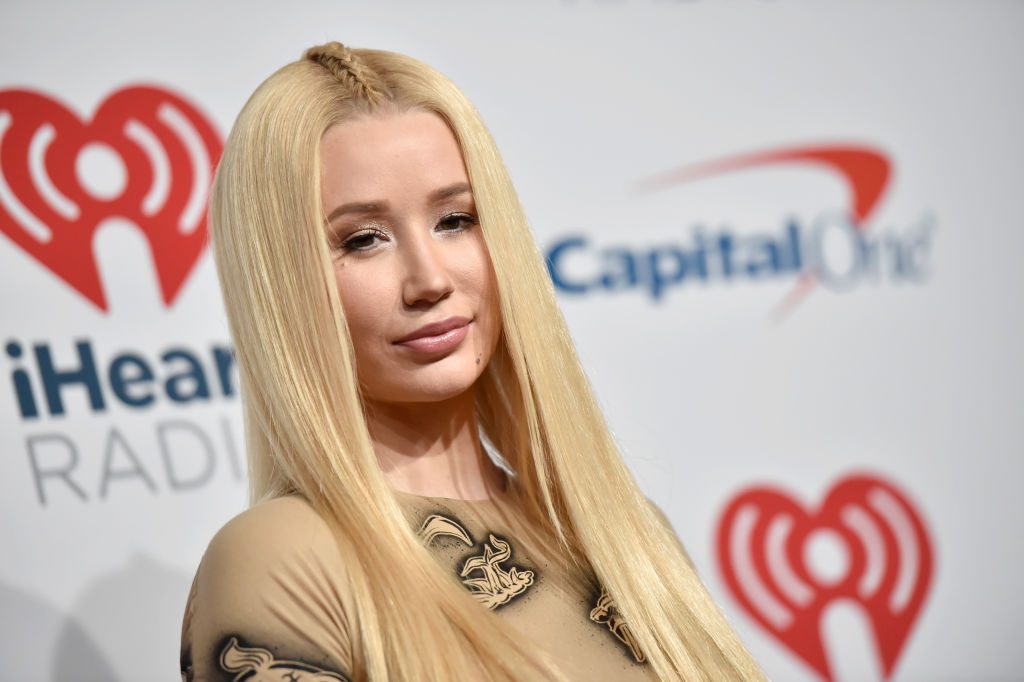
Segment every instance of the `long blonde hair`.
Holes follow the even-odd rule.
[[[579,362],[545,268],[497,147],[472,104],[445,76],[415,59],[391,52],[348,48],[336,42],[308,49],[302,58],[275,71],[250,97],[232,128],[212,186],[210,223],[214,253],[240,369],[252,503],[298,492],[331,524],[352,582],[353,680],[566,679],[549,660],[446,575],[415,536],[381,472],[371,444],[356,378],[353,349],[334,281],[320,198],[320,139],[328,128],[360,115],[417,109],[435,112],[447,122],[460,145],[498,285],[502,323],[500,344],[476,388],[479,425],[515,473],[515,488],[524,519],[547,530],[569,556],[582,557],[610,593],[657,674],[665,680],[764,679],[762,674],[718,609],[667,528],[661,524],[622,460]]]

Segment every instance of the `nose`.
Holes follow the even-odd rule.
[[[442,250],[444,245],[430,235],[429,230],[420,231],[416,230],[417,234],[407,237],[401,245],[404,274],[402,290],[403,300],[407,307],[429,307],[448,297],[453,292],[453,283]]]

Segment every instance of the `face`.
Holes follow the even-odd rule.
[[[451,398],[471,388],[488,363],[498,342],[500,323],[495,277],[479,225],[461,152],[453,133],[438,115],[427,112],[411,112],[363,117],[331,127],[321,139],[322,197],[337,286],[354,347],[361,390],[365,399],[393,403],[429,402]]]

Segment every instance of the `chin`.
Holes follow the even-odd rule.
[[[458,362],[446,362],[455,358],[450,357],[435,363],[412,370],[406,369],[392,373],[387,387],[383,387],[373,392],[374,399],[389,402],[420,403],[427,402],[438,402],[450,399],[462,394],[472,388],[483,371],[484,363],[476,365],[474,357],[458,358]]]

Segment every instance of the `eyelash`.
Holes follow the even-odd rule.
[[[376,237],[385,238],[389,235],[382,230],[375,228],[370,228],[353,235],[340,244],[338,248],[344,252],[365,252],[371,250],[373,246],[359,247],[353,245],[358,241],[370,237]],[[446,232],[461,232],[469,229],[477,223],[475,216],[467,213],[453,213],[442,217],[439,222],[438,225],[454,222],[458,224],[466,223],[468,225],[452,230],[442,230]]]

